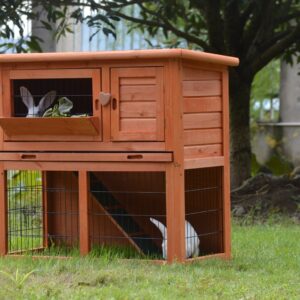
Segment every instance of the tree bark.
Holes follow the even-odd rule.
[[[230,76],[230,118],[231,164],[231,187],[234,188],[239,187],[243,182],[251,176],[251,155],[250,132],[250,96],[252,79],[242,80],[241,75],[235,74],[237,76]]]

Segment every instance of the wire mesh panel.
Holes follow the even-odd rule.
[[[7,173],[7,197],[8,219],[8,253],[22,253],[31,250],[36,250],[43,247],[43,200],[42,179],[41,172],[35,171],[29,171],[9,170]]]
[[[76,172],[47,172],[29,171],[7,171],[8,232],[8,254],[23,254],[29,253],[37,255],[66,255],[78,253],[79,234],[78,215],[78,177]]]
[[[13,97],[14,117],[42,117],[43,115],[48,116],[57,116],[57,114],[78,115],[93,115],[92,100],[92,79],[88,78],[73,78],[71,79],[31,79],[13,80],[12,93],[13,91]]]
[[[222,181],[222,167],[216,167],[214,168],[193,169],[185,171],[185,198],[186,220],[186,245],[187,257],[193,257],[211,254],[222,253],[223,251],[223,228]]]
[[[166,245],[165,241],[166,237],[166,213],[165,174],[160,172],[89,172],[89,178],[90,182],[89,201],[90,239],[92,246],[92,251],[105,253],[107,251],[112,252],[123,257],[136,257],[159,258],[166,257]]]

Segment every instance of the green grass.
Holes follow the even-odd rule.
[[[0,274],[0,299],[277,299],[300,299],[300,234],[299,225],[283,223],[278,225],[269,225],[233,226],[233,260],[225,261],[215,259],[200,262],[189,265],[171,265],[161,266],[137,260],[121,260],[112,256],[104,255],[100,258],[91,257],[83,258],[74,257],[67,260],[51,259],[41,259],[33,260],[29,257],[21,258],[0,258],[0,270],[5,272]],[[13,275],[11,280],[7,274]]]

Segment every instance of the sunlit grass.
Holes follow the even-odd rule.
[[[280,224],[261,224],[245,226],[234,225],[232,239],[232,260],[227,261],[214,259],[200,262],[189,265],[157,265],[140,260],[123,260],[114,252],[108,252],[104,249],[94,249],[97,255],[90,255],[84,258],[75,255],[69,259],[61,260],[54,258],[33,260],[29,257],[19,258],[0,258],[0,270],[13,275],[18,268],[21,277],[34,270],[21,289],[16,290],[10,280],[0,275],[0,299],[146,299],[299,299],[300,291],[300,234],[299,225],[284,222]]]

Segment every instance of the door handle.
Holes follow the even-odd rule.
[[[114,98],[112,100],[112,109],[115,110],[117,109],[117,100],[118,99]]]

